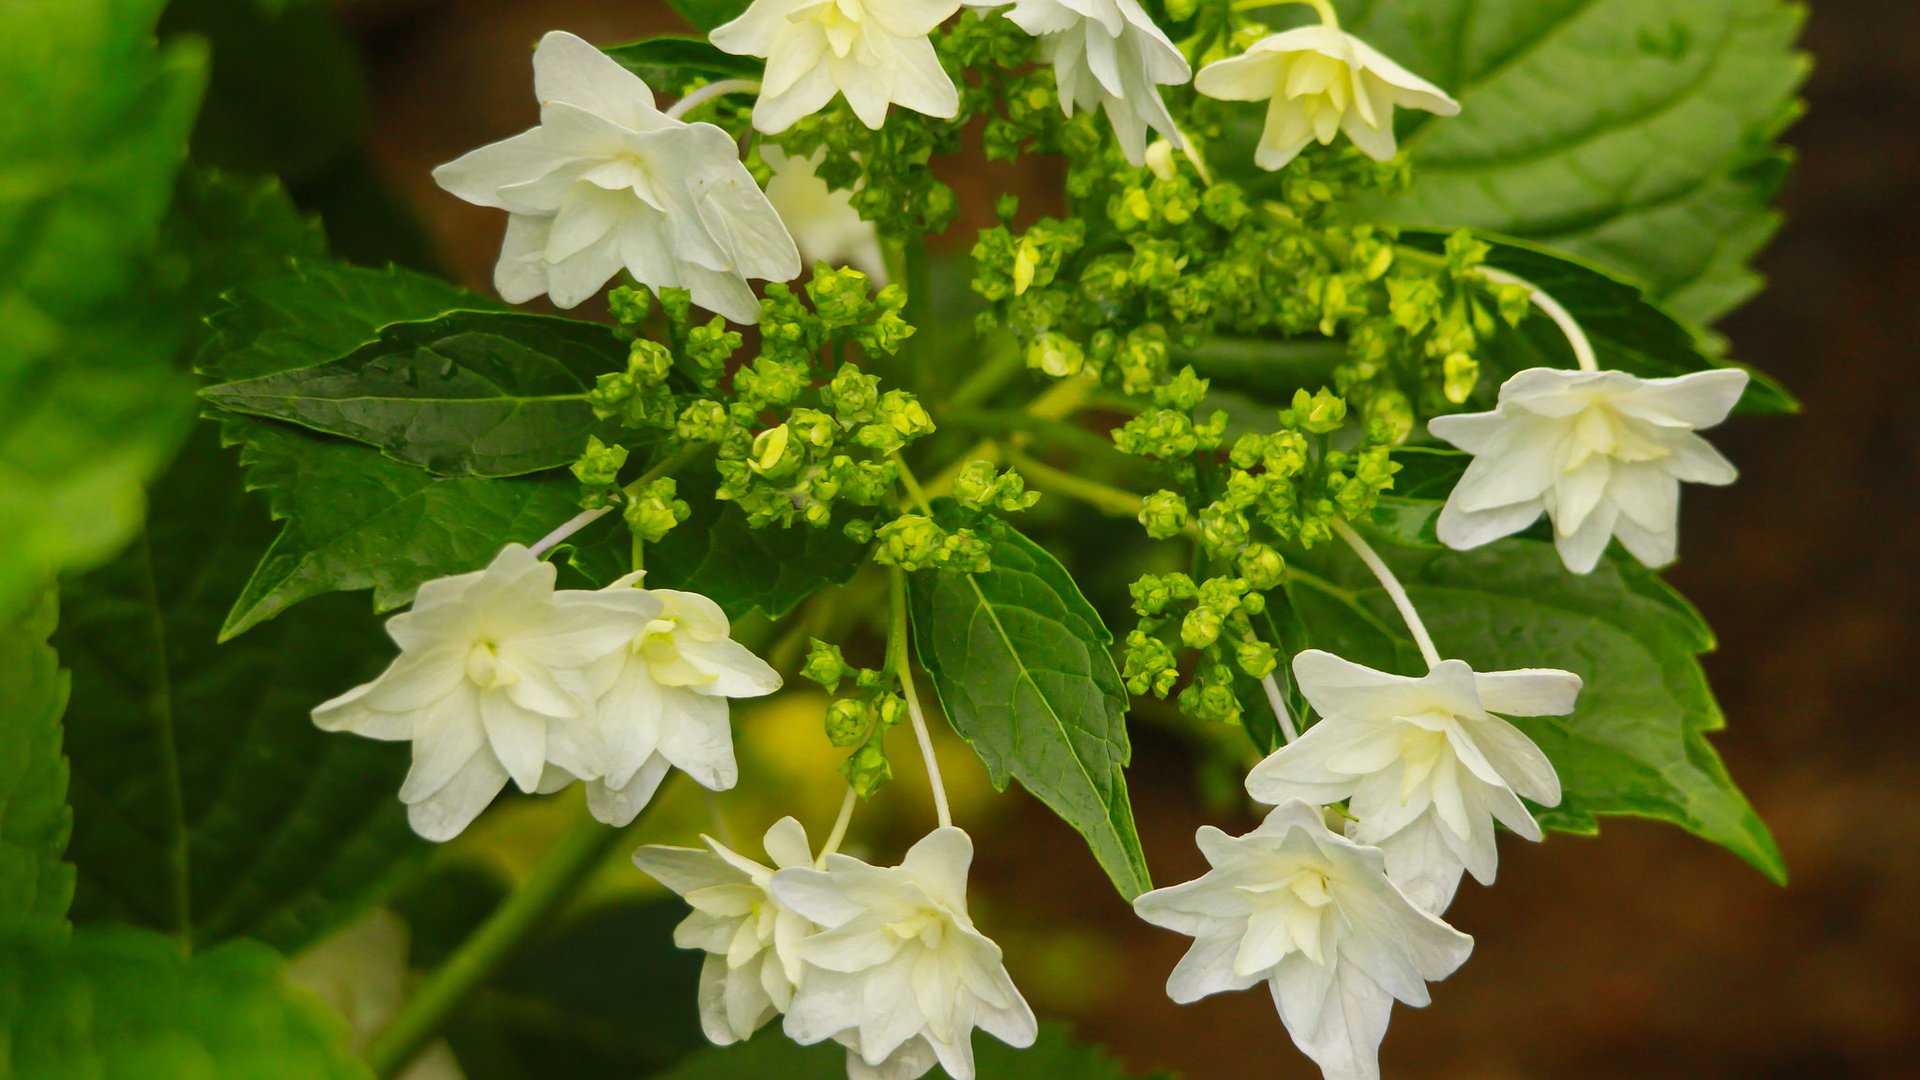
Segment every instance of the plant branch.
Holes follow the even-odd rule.
[[[953,825],[947,795],[913,677],[907,640],[908,622],[906,603],[907,584],[905,572],[896,566],[889,569],[890,613],[887,652],[887,665],[897,673],[928,776],[939,826],[943,828]]]
[[[383,1079],[402,1072],[435,1037],[482,983],[534,935],[548,926],[581,885],[617,850],[632,828],[614,828],[589,818],[569,832],[524,881],[422,986],[372,1039],[364,1055],[372,1071]]]

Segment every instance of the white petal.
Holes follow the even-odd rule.
[[[1545,506],[1539,498],[1482,511],[1463,511],[1455,499],[1449,498],[1436,523],[1436,536],[1443,543],[1456,550],[1470,550],[1525,530],[1538,520]]]
[[[905,108],[937,118],[950,118],[957,115],[959,104],[957,88],[938,60],[937,54],[930,40],[922,36],[902,43],[892,94],[893,101]]]
[[[1582,574],[1591,572],[1604,552],[1618,517],[1618,510],[1609,503],[1603,503],[1585,518],[1578,531],[1569,536],[1556,528],[1555,539],[1556,547],[1564,563],[1572,572]]]
[[[449,840],[460,834],[492,801],[506,785],[508,778],[506,771],[492,754],[483,748],[475,753],[465,766],[451,780],[429,796],[408,806],[409,822],[416,833],[426,839],[438,842]]]
[[[1430,814],[1423,814],[1412,823],[1380,841],[1378,845],[1384,852],[1388,876],[1413,904],[1423,910],[1437,914],[1445,911],[1455,894],[1466,865],[1441,835],[1437,820]]]
[[[549,286],[549,277],[545,254],[549,241],[552,221],[551,217],[537,217],[515,214],[509,217],[500,257],[495,269],[494,284],[502,299],[512,304],[522,304],[547,293]]]
[[[709,790],[721,791],[733,788],[738,776],[727,706],[724,699],[703,696],[680,688],[667,688],[663,695],[664,707],[658,753]]]
[[[1724,421],[1738,402],[1750,380],[1748,372],[1737,368],[1723,368],[1666,378],[1640,380],[1635,388],[1618,396],[1612,404],[1622,412],[1638,418],[1699,430],[1712,427]]]
[[[597,820],[616,827],[623,827],[631,823],[650,801],[668,772],[669,767],[665,759],[656,755],[640,768],[624,786],[616,788],[601,780],[587,780],[585,784],[588,806],[591,813]]]
[[[632,856],[635,866],[681,897],[701,889],[744,882],[748,877],[709,851],[661,845],[646,845],[635,851]]]
[[[504,693],[493,691],[480,696],[480,717],[484,724],[487,741],[496,757],[522,791],[531,792],[538,786],[546,763],[546,718],[516,704]]]
[[[669,122],[656,110],[651,90],[641,78],[583,39],[563,31],[552,31],[543,36],[534,54],[535,94],[540,103],[565,102],[637,131],[646,130]]]
[[[972,840],[963,830],[949,826],[936,829],[918,842],[908,851],[900,868],[912,876],[931,897],[956,912],[965,912],[966,885],[973,854]]]
[[[779,820],[766,832],[764,839],[764,851],[775,867],[781,868],[810,866],[813,858],[809,841],[803,825],[790,815]]]
[[[441,188],[469,203],[499,209],[508,209],[500,194],[502,188],[539,180],[567,162],[567,157],[554,151],[539,128],[535,128],[504,140],[483,146],[433,170],[433,178]]]

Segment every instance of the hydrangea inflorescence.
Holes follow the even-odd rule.
[[[795,1041],[844,1044],[850,1077],[972,1076],[975,1026],[1018,1046],[1035,1038],[1034,1017],[966,906],[973,840],[953,826],[916,682],[915,658],[998,781],[1009,771],[1100,844],[1139,849],[1124,795],[1125,730],[1101,734],[1119,796],[1100,827],[1076,821],[1053,768],[1087,777],[1094,716],[1126,695],[1175,700],[1191,728],[1244,727],[1265,758],[1245,776],[1248,795],[1278,808],[1245,837],[1201,829],[1207,876],[1166,890],[1122,886],[1144,918],[1197,939],[1168,984],[1176,1001],[1267,983],[1293,1040],[1332,1076],[1372,1076],[1393,1002],[1419,1005],[1472,944],[1441,920],[1463,874],[1494,880],[1496,821],[1533,840],[1564,791],[1554,762],[1510,717],[1575,714],[1583,678],[1548,666],[1485,672],[1442,652],[1375,539],[1475,548],[1549,519],[1569,574],[1593,572],[1613,537],[1648,565],[1675,556],[1679,482],[1730,483],[1734,469],[1693,432],[1722,421],[1748,382],[1738,370],[1654,377],[1606,369],[1579,321],[1544,291],[1496,266],[1496,247],[1467,230],[1415,243],[1368,209],[1407,186],[1413,168],[1394,142],[1395,107],[1454,115],[1458,102],[1349,33],[1323,0],[1314,23],[1276,33],[1227,0],[1169,0],[1164,28],[1136,1],[757,0],[711,41],[762,79],[685,80],[682,100],[661,111],[645,82],[575,37],[550,36],[538,57],[543,127],[442,169],[449,190],[512,214],[499,280],[508,299],[578,304],[624,267],[606,302],[626,360],[578,397],[595,422],[572,465],[583,512],[530,548],[508,544],[490,567],[429,582],[388,629],[403,651],[386,675],[315,710],[320,725],[413,744],[416,765],[402,791],[423,836],[452,837],[508,783],[543,793],[583,780],[595,816],[625,825],[675,766],[715,791],[737,782],[727,699],[771,693],[782,677],[756,650],[826,690],[825,740],[844,753],[845,804],[818,855],[791,817],[766,834],[767,866],[724,845],[643,848],[636,861],[694,907],[675,940],[705,953],[701,1017],[714,1042],[738,1042],[778,1015]],[[643,585],[648,550],[671,551],[697,513],[749,538],[781,574],[821,537],[854,552],[839,574],[854,613],[802,594],[782,646],[749,650],[714,597]],[[1137,522],[1146,542],[1185,556],[1134,578],[1120,665],[1070,576],[1005,522],[1047,494]],[[1064,184],[1040,215],[1005,194],[970,248],[971,321],[944,317],[963,348],[927,339],[936,312],[924,241],[956,220],[959,197],[930,167],[969,148],[995,161],[1065,159]],[[938,826],[890,868],[840,854],[854,807],[893,777],[885,739],[909,726],[931,777]],[[1310,579],[1424,664],[1417,675],[1380,670],[1324,650],[1288,590]],[[1545,315],[1564,337],[1580,371],[1534,366],[1493,389],[1513,341]],[[1313,571],[1334,557],[1365,569],[1399,620],[1391,624]],[[593,589],[556,589],[552,552],[591,568],[612,534],[620,570]],[[1445,502],[1397,488],[1412,461]],[[1014,684],[1008,703],[971,700],[996,678]],[[1051,634],[1076,648],[1033,659]],[[878,636],[878,665],[849,661]],[[798,250],[822,256],[800,281]]]

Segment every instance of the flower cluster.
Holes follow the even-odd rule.
[[[637,573],[599,591],[555,590],[556,569],[521,545],[508,545],[485,570],[430,581],[420,587],[411,610],[389,620],[388,631],[401,653],[378,678],[314,708],[313,719],[323,729],[412,744],[413,763],[400,792],[415,831],[432,841],[456,837],[511,780],[522,792],[551,792],[583,780],[592,813],[609,824],[625,825],[647,804],[671,767],[678,767],[712,790],[731,788],[736,777],[727,699],[771,694],[782,681],[765,663],[730,638],[728,621],[713,601],[693,593],[643,589]]]
[[[913,846],[898,867],[878,867],[832,850],[812,859],[804,829],[788,817],[767,832],[764,845],[772,867],[755,862],[706,837],[706,850],[645,846],[634,855],[636,865],[687,900],[694,911],[675,932],[676,945],[706,952],[699,994],[702,1023],[710,1040],[723,1045],[744,1039],[777,1014],[787,1035],[805,1045],[831,1040],[845,1046],[850,1080],[913,1080],[939,1064],[951,1078],[973,1080],[975,1070],[971,1040],[976,1027],[1016,1047],[1031,1045],[1038,1031],[1034,1015],[1006,972],[999,947],[977,930],[967,912],[966,883],[973,856],[972,841],[964,831],[943,825]]]
[[[536,91],[543,113],[540,127],[480,149],[434,171],[440,185],[466,201],[508,211],[511,216],[495,280],[502,297],[516,304],[547,294],[559,307],[570,308],[595,294],[622,268],[649,286],[688,288],[701,305],[743,322],[753,322],[756,306],[747,279],[788,280],[801,271],[796,247],[767,198],[739,160],[732,138],[713,124],[686,124],[657,110],[647,83],[581,39],[562,31],[545,35],[534,55]]]

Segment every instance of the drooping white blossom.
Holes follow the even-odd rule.
[[[753,114],[754,127],[769,134],[784,131],[799,119],[825,108],[837,94],[843,94],[856,116],[869,128],[880,129],[892,103],[940,119],[958,115],[958,90],[940,63],[929,34],[961,7],[961,0],[755,0],[740,17],[710,32],[711,43],[727,52],[767,59],[762,89]]]
[[[809,263],[824,262],[832,266],[850,266],[865,273],[876,288],[887,284],[886,264],[875,225],[861,217],[852,204],[850,191],[832,189],[815,172],[825,155],[824,148],[807,159],[790,155],[768,142],[759,147],[761,156],[774,171],[765,191],[797,244],[802,258]]]
[[[556,569],[516,543],[505,548],[485,570],[430,581],[420,587],[411,609],[388,620],[387,631],[402,652],[378,678],[314,708],[313,719],[323,729],[412,744],[412,766],[399,791],[414,830],[430,840],[448,840],[462,831],[511,780],[525,792],[538,789],[550,763],[597,773],[597,765],[570,752],[569,740],[551,738],[556,728],[590,721],[595,702],[584,669],[624,650],[661,611],[661,601],[612,603],[596,592],[554,592]]]
[[[1445,92],[1413,74],[1361,40],[1333,26],[1314,24],[1275,34],[1256,42],[1242,55],[1210,63],[1195,76],[1195,89],[1215,99],[1270,102],[1255,161],[1268,171],[1282,169],[1312,141],[1328,145],[1341,130],[1368,156],[1382,162],[1393,159],[1397,149],[1393,124],[1395,106],[1419,109],[1442,116],[1457,115],[1460,106]]]
[[[1060,102],[1068,117],[1080,110],[1104,109],[1127,160],[1137,166],[1144,162],[1148,128],[1157,131],[1178,149],[1184,141],[1158,90],[1159,85],[1183,85],[1193,75],[1187,60],[1135,0],[1013,0],[1006,17],[1039,39],[1042,59],[1054,66]],[[999,5],[989,0],[973,6],[991,7]]]
[[[800,942],[797,952],[809,967],[783,1023],[788,1036],[805,1045],[833,1038],[847,1047],[850,1080],[912,1080],[939,1064],[956,1080],[973,1080],[975,1072],[971,1037],[976,1026],[1015,1047],[1031,1046],[1037,1032],[1035,1016],[1006,973],[999,947],[976,930],[966,910],[966,883],[974,848],[967,833],[943,826],[915,844],[899,867],[876,867],[846,855],[828,855],[824,869],[783,869],[773,877],[774,898],[824,928]]]
[[[1316,649],[1297,654],[1293,666],[1300,690],[1322,719],[1304,734],[1257,765],[1245,781],[1250,796],[1272,805],[1296,798],[1322,804],[1348,799],[1348,836],[1384,850],[1388,875],[1421,907],[1438,914],[1450,904],[1464,867],[1483,885],[1493,882],[1497,863],[1494,820],[1531,841],[1543,836],[1520,797],[1548,806],[1558,803],[1562,788],[1553,766],[1532,740],[1494,712],[1525,716],[1569,714],[1582,684],[1577,674],[1551,668],[1476,673],[1463,660],[1444,660],[1422,677],[1409,677],[1377,671]]]
[[[1196,939],[1167,980],[1171,999],[1184,1004],[1212,994],[1267,983],[1280,1016],[1295,1044],[1320,1066],[1328,1080],[1374,1080],[1379,1076],[1378,1051],[1394,1000],[1421,1007],[1430,1001],[1426,983],[1446,977],[1461,965],[1471,951],[1472,939],[1414,905],[1386,876],[1382,853],[1329,831],[1316,807],[1295,799],[1275,808],[1255,830],[1237,839],[1211,826],[1199,829],[1196,840],[1212,869],[1195,881],[1146,893],[1135,900],[1135,911],[1145,920]]]
[[[562,31],[544,36],[534,55],[536,92],[543,113],[539,127],[471,152],[433,172],[442,188],[469,202],[508,211],[510,218],[494,281],[504,299],[518,304],[546,294],[561,308],[570,308],[592,296],[623,268],[648,287],[686,287],[696,303],[744,324],[758,321],[758,305],[747,279],[788,280],[800,273],[799,255],[778,216],[739,159],[733,139],[713,124],[685,124],[658,111],[646,82],[585,41]]]
[[[722,609],[711,599],[693,592],[640,589],[641,573],[626,576],[592,596],[641,618],[637,631],[621,648],[597,660],[584,674],[595,706],[580,722],[561,726],[567,757],[558,757],[543,789],[552,791],[577,777],[585,782],[589,809],[599,820],[624,827],[647,805],[671,768],[678,768],[709,790],[729,790],[738,778],[727,699],[763,696],[780,688],[781,677],[763,660],[730,638],[730,625]]]
[[[819,927],[781,903],[769,890],[775,870],[811,866],[813,859],[805,830],[794,818],[782,818],[765,834],[764,847],[772,868],[741,855],[705,835],[706,850],[648,844],[633,854],[636,866],[685,899],[694,910],[674,931],[675,946],[706,952],[697,995],[702,1025],[708,1040],[722,1046],[747,1039],[769,1019],[787,1010],[805,969],[796,946]]]
[[[1611,537],[1617,537],[1633,556],[1650,567],[1670,563],[1677,554],[1679,482],[1725,485],[1737,479],[1737,469],[1695,432],[1724,421],[1750,379],[1741,369],[1718,369],[1665,378],[1643,379],[1624,372],[1533,368],[1514,375],[1501,388],[1495,411],[1438,417],[1428,423],[1432,434],[1476,456],[1448,498],[1437,524],[1438,539],[1454,548],[1471,549],[1529,527],[1543,512],[1553,521],[1555,545],[1568,568],[1580,574],[1594,569]]]

